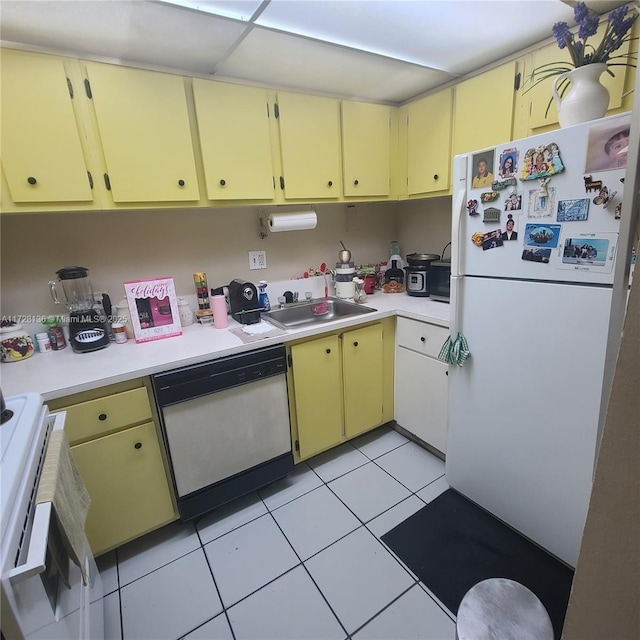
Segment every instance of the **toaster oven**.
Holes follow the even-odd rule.
[[[429,295],[430,299],[438,301],[449,302],[450,298],[450,287],[451,265],[451,261],[435,261],[428,264],[428,279]]]

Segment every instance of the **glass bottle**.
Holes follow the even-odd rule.
[[[260,309],[262,312],[266,312],[270,311],[270,302],[266,290],[267,286],[267,282],[263,280],[259,282],[258,288],[259,290],[259,301],[258,299]]]

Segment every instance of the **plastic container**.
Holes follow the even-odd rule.
[[[42,353],[49,353],[53,350],[51,341],[48,333],[43,332],[35,334],[36,342],[37,340],[38,350]]]
[[[195,317],[193,312],[189,305],[188,301],[185,298],[179,297],[177,299],[179,316],[181,325],[183,327],[192,325],[194,323]]]
[[[128,339],[127,336],[126,327],[124,323],[120,322],[115,322],[112,324],[112,328],[115,338],[115,342],[119,344],[126,343]]]
[[[262,312],[266,312],[270,311],[270,303],[268,295],[266,291],[267,286],[267,282],[263,280],[259,282],[258,288],[259,290],[259,307]]]

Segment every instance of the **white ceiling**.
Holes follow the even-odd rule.
[[[550,37],[552,25],[561,19],[572,24],[573,10],[560,0],[241,0],[213,1],[185,0],[1,0],[0,5],[0,37],[4,45],[18,44],[77,55],[212,77],[232,78],[279,88],[398,104]],[[612,9],[623,1],[588,2],[598,12]]]

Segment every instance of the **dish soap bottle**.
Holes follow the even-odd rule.
[[[265,280],[259,282],[258,288],[259,290],[259,303],[260,311],[265,312],[270,311],[270,304],[267,292],[266,293],[267,283]]]

